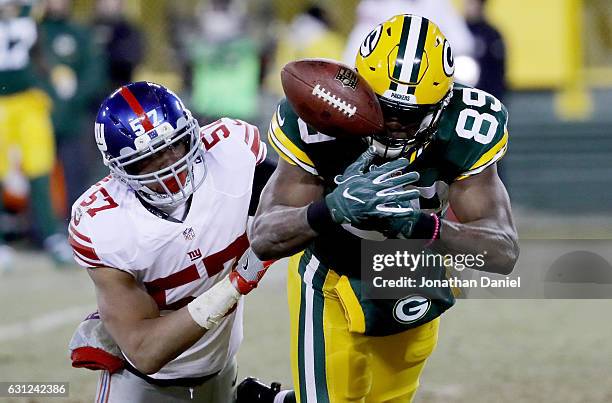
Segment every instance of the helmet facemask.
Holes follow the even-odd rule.
[[[206,174],[194,176],[194,165],[197,159],[203,157],[203,149],[197,121],[188,112],[186,117],[178,120],[176,130],[169,124],[162,124],[140,136],[135,143],[138,149],[125,148],[117,158],[107,158],[107,163],[113,176],[125,183],[139,195],[146,202],[156,207],[175,207],[186,201],[204,181]],[[182,148],[186,148],[184,154],[168,165],[151,172],[141,173],[140,165],[151,159],[159,158],[160,154],[169,150]]]
[[[378,155],[386,159],[397,158],[406,155],[411,149],[422,146],[429,142],[437,130],[438,126],[443,110],[448,104],[452,95],[452,88],[443,99],[438,104],[430,105],[422,105],[408,106],[395,101],[389,101],[383,97],[379,97],[384,117],[386,123],[390,122],[396,122],[398,127],[402,127],[403,130],[390,132],[386,124],[385,132],[371,136],[368,142],[375,147]],[[395,135],[396,132],[401,135]]]

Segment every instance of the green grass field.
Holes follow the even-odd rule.
[[[612,323],[609,319],[612,308],[612,300],[461,300],[443,316],[438,347],[427,364],[416,402],[612,402]],[[46,399],[53,402],[92,402],[98,374],[91,371],[71,368],[67,351],[67,344],[74,328],[81,318],[95,309],[93,288],[86,273],[79,269],[56,270],[42,254],[26,252],[19,254],[15,270],[0,276],[0,381],[69,381],[71,397]],[[290,384],[288,324],[285,283],[285,262],[279,262],[272,267],[260,288],[247,297],[245,317],[245,338],[239,354],[240,376],[252,375],[267,381],[279,381],[286,385]],[[576,227],[544,228],[559,221],[550,218],[548,223],[519,222],[522,235],[536,237],[543,234],[576,233]],[[609,226],[600,219],[597,224],[581,232],[583,238],[601,236]],[[0,399],[4,402],[43,402],[43,399]]]

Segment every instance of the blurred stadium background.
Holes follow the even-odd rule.
[[[503,179],[509,189],[521,239],[588,238],[611,239],[612,230],[612,112],[612,5],[609,0],[490,0],[486,2],[485,20],[500,31],[506,47],[504,102],[510,110],[510,147],[503,161]],[[201,118],[202,123],[225,114],[254,122],[264,134],[279,95],[278,67],[293,58],[316,56],[342,58],[346,39],[355,24],[359,0],[250,0],[233,0],[226,11],[218,11],[219,0],[124,0],[122,14],[137,34],[130,52],[134,80],[153,80],[174,89]],[[417,402],[612,402],[612,323],[607,319],[612,303],[608,300],[464,300],[443,317],[439,345],[425,370]],[[0,276],[0,381],[70,381],[70,398],[53,401],[92,402],[98,374],[90,371],[71,369],[66,346],[76,323],[95,308],[93,288],[83,270],[57,267],[30,239],[32,220],[28,214],[28,194],[17,165],[4,185],[4,205],[0,224],[18,252],[15,260]],[[274,265],[261,288],[247,298],[244,342],[239,357],[241,376],[250,375],[290,385],[284,261]],[[56,213],[63,221],[69,209],[70,187],[94,182],[105,173],[93,142],[93,115],[96,105],[113,84],[109,69],[94,84],[90,104],[82,108],[83,127],[71,141],[78,144],[77,161],[87,176],[67,185],[66,167],[75,162],[59,160],[52,178],[52,202]],[[97,0],[73,0],[72,20],[89,32],[94,62],[110,65],[111,52],[102,46],[104,30],[95,25]],[[486,74],[486,65],[475,69],[468,59],[462,74],[466,81],[476,80],[476,71]],[[459,14],[467,13],[467,0],[448,0]],[[414,0],[378,0],[381,4],[404,3],[408,13]],[[321,24],[314,27],[302,18],[306,11]],[[53,85],[63,82],[60,68],[50,79]],[[36,2],[35,13],[41,16],[46,1]],[[311,42],[306,31],[322,35]],[[0,0],[1,8],[13,0]],[[33,398],[23,401],[36,402],[44,400]]]

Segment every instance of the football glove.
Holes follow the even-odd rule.
[[[415,212],[411,206],[411,201],[419,198],[420,192],[415,189],[404,189],[409,185],[418,181],[420,175],[416,172],[403,172],[408,164],[407,159],[401,158],[388,162],[380,166],[370,166],[376,154],[371,148],[364,153],[340,175],[336,176],[334,180],[337,185],[336,189],[325,197],[325,202],[334,221],[339,224],[349,223],[354,226],[369,230],[373,223],[380,222],[392,217],[398,218],[414,216]]]
[[[397,219],[393,218],[387,220],[382,232],[389,238],[400,239],[420,239],[427,240],[426,247],[434,240],[439,239],[441,221],[435,213],[425,213],[415,210],[414,214],[405,216]]]
[[[230,273],[229,278],[232,284],[241,295],[246,295],[256,287],[268,268],[275,260],[264,261],[262,262],[249,247],[239,260],[238,263]]]

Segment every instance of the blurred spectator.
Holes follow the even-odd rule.
[[[45,83],[40,77],[46,76],[44,60],[37,41],[38,33],[36,23],[32,16],[32,2],[8,0],[0,3],[0,48],[5,50],[0,62],[0,176],[3,189],[12,183],[20,183],[15,178],[22,174],[28,179],[29,189],[29,199],[34,223],[43,242],[44,247],[58,263],[67,263],[72,261],[72,254],[65,236],[58,231],[58,224],[53,212],[50,194],[50,175],[55,161],[55,150],[52,125],[50,117],[51,99],[40,89],[45,87]],[[4,245],[4,235],[0,233],[0,263],[9,264],[10,249]],[[1,205],[0,212],[5,211]]]
[[[182,7],[167,2],[164,9],[164,14],[168,16],[166,20],[168,36],[168,58],[171,62],[171,68],[175,70],[179,76],[183,89],[192,89],[192,63],[190,49],[190,44],[198,39],[200,32],[198,19],[191,4],[185,3],[177,4]]]
[[[473,53],[473,39],[462,16],[458,13],[449,0],[362,0],[358,6],[355,25],[349,36],[343,59],[346,64],[353,65],[361,43],[369,32],[386,19],[398,14],[415,14],[430,19],[438,25],[451,44],[455,55],[468,55]],[[458,62],[457,69],[461,67]]]
[[[92,22],[95,44],[105,52],[107,63],[109,81],[108,87],[101,90],[105,94],[127,83],[132,81],[134,69],[143,61],[144,47],[142,35],[139,29],[126,18],[123,0],[96,0],[95,15]]]
[[[296,16],[291,22],[278,36],[279,38],[272,68],[267,76],[266,83],[267,89],[279,96],[283,94],[279,78],[279,73],[285,64],[296,59],[311,58],[328,58],[337,60],[341,59],[344,46],[344,39],[333,30],[331,22],[325,9],[318,6],[310,6],[306,11]]]
[[[44,18],[40,26],[41,42],[50,71],[50,82],[55,91],[54,107],[52,115],[59,158],[61,162],[66,182],[67,206],[71,205],[87,187],[90,181],[90,165],[82,163],[89,156],[97,160],[97,154],[91,145],[91,111],[96,99],[95,95],[100,86],[100,81],[103,71],[100,67],[100,56],[94,49],[90,32],[85,28],[70,20],[73,0],[46,0]]]
[[[485,11],[486,0],[465,0],[465,14],[468,26],[474,37],[475,43],[475,47],[473,56],[476,63],[478,72],[474,81],[469,84],[488,92],[493,95],[501,101],[505,102],[506,89],[505,72],[506,55],[505,48],[505,44],[503,38],[496,28],[494,27],[486,20]],[[505,182],[507,174],[506,169],[506,161],[500,161],[497,168],[499,177]]]
[[[194,31],[187,40],[186,53],[191,65],[191,91],[193,111],[205,121],[215,120],[222,116],[230,116],[243,119],[253,119],[258,113],[258,101],[260,66],[258,46],[250,37],[247,27],[246,5],[243,1],[221,0],[212,0],[203,4],[198,14],[198,21]],[[241,94],[237,97],[230,97],[226,94]]]
[[[498,30],[489,23],[484,15],[486,0],[465,0],[465,13],[468,26],[474,37],[475,42],[474,57],[479,67],[480,74],[475,85],[476,87],[492,94],[503,102],[505,97],[506,90],[505,75],[505,66],[506,56],[504,40]]]

